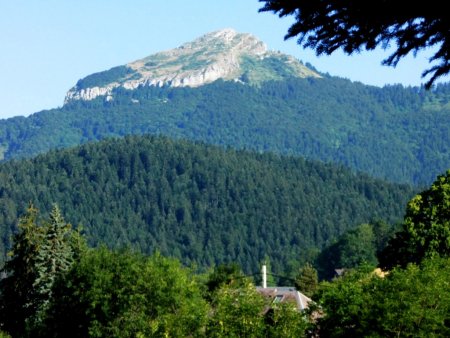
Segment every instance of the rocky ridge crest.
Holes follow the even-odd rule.
[[[106,100],[113,100],[113,90],[118,87],[132,90],[142,86],[198,87],[220,79],[231,81],[239,81],[251,84],[257,84],[263,81],[282,78],[287,75],[302,77],[320,77],[319,74],[305,66],[293,57],[279,52],[270,51],[264,43],[251,34],[239,33],[232,29],[225,29],[209,33],[191,42],[186,43],[177,48],[160,52],[122,66],[116,67],[104,72],[93,74],[79,81],[67,94],[65,99],[66,103],[72,100],[92,100],[99,96],[105,96]]]

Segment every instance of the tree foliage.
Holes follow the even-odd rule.
[[[319,274],[320,279],[330,279],[334,277],[336,269],[346,269],[355,268],[363,264],[377,265],[378,261],[377,257],[378,253],[384,249],[391,237],[398,227],[389,225],[382,221],[377,221],[370,223],[366,223],[359,225],[355,228],[349,230],[334,240],[331,244],[324,247],[317,257],[316,264]]]
[[[216,291],[213,301],[213,306],[214,312],[206,332],[208,337],[259,337],[263,336],[265,327],[262,312],[266,303],[265,299],[256,290],[255,286],[247,282],[244,286],[237,288],[233,286],[224,286]]]
[[[190,270],[181,266],[177,260],[164,257],[157,253],[148,257],[127,250],[113,251],[103,247],[97,249],[89,250],[64,278],[59,281],[55,299],[50,308],[46,324],[46,334],[50,336],[107,337],[198,337],[206,324],[207,305],[201,296],[200,288],[193,278]]]
[[[437,177],[436,181],[432,184],[430,188],[415,196],[407,205],[402,230],[396,233],[394,237],[390,240],[388,246],[380,254],[380,265],[384,268],[389,269],[397,265],[405,267],[409,262],[419,263],[425,258],[437,256],[450,257],[450,169],[447,172]]]
[[[450,169],[444,174],[439,176],[429,189],[417,195],[408,203],[402,230],[395,234],[380,255],[380,266],[391,270],[382,274],[375,273],[371,265],[362,265],[355,269],[350,269],[344,276],[322,284],[318,293],[314,296],[320,307],[321,314],[315,328],[320,336],[381,336],[385,337],[402,336],[448,336],[450,332],[450,324],[448,315],[450,311],[450,249],[449,215],[450,205]]]
[[[436,46],[438,51],[430,58],[430,62],[437,61],[438,65],[433,66],[422,73],[422,78],[431,75],[425,86],[429,89],[438,78],[450,72],[450,26],[446,11],[442,2],[434,1],[425,5],[421,2],[375,1],[369,3],[355,0],[337,1],[298,1],[294,2],[287,0],[259,0],[265,3],[260,12],[268,11],[276,13],[281,17],[288,16],[295,16],[295,21],[289,29],[285,37],[286,39],[296,37],[299,45],[314,49],[318,55],[325,54],[329,55],[340,48],[348,54],[359,52],[364,49],[373,50],[378,46],[386,48],[396,44],[396,50],[387,58],[383,60],[383,64],[395,67],[402,58],[411,53],[415,54],[421,50]]]
[[[15,235],[14,242],[14,246],[11,255],[12,259],[8,260],[2,270],[6,277],[0,281],[0,317],[2,328],[7,331],[21,335],[26,332],[26,326],[25,322],[31,320],[39,309],[40,300],[38,293],[33,286],[37,278],[36,263],[36,258],[39,251],[39,245],[43,238],[43,229],[36,226],[37,210],[30,204],[26,214],[21,217],[18,224],[19,232]]]
[[[301,292],[310,298],[314,294],[317,289],[318,285],[318,273],[316,269],[309,263],[301,268],[296,277],[295,282],[295,287]]]
[[[207,291],[208,295],[202,299],[202,288],[192,270],[181,266],[178,260],[161,256],[158,252],[148,257],[126,250],[112,251],[104,247],[89,250],[57,284],[54,300],[50,305],[42,336],[113,337],[262,337],[269,333],[271,337],[291,337],[303,334],[308,324],[303,315],[291,307],[281,306],[274,308],[270,318],[265,314],[270,301],[259,294],[250,279],[244,278],[228,283],[223,283],[217,288]],[[235,273],[234,268],[228,269],[221,267],[217,273]]]
[[[321,315],[316,323],[316,329],[319,336],[330,337],[370,336],[385,337],[427,336],[444,337],[450,334],[450,324],[448,315],[450,311],[450,259],[437,257],[425,260],[419,265],[411,264],[405,269],[396,268],[383,278],[373,273],[371,269],[365,267],[348,273],[342,277],[331,282],[323,282],[318,293],[314,298],[320,306]]]
[[[19,220],[18,231],[14,238],[14,244],[10,254],[11,258],[6,263],[2,270],[6,277],[0,280],[0,327],[17,336],[27,335],[39,329],[45,316],[49,304],[53,298],[53,290],[56,279],[63,275],[67,272],[73,263],[75,258],[79,257],[85,248],[84,242],[79,232],[73,230],[70,224],[65,223],[57,204],[53,206],[48,220],[41,222],[38,211],[31,203],[25,214]]]
[[[282,302],[275,305],[273,303],[270,310],[265,314],[266,330],[266,337],[277,338],[300,337],[307,337],[311,326],[310,318],[305,313],[299,312],[295,306],[288,302]]]
[[[225,263],[217,265],[209,275],[206,282],[207,291],[211,294],[222,287],[227,286],[231,286],[237,288],[243,286],[249,282],[248,278],[244,275],[240,267],[237,263],[230,263],[226,264]]]

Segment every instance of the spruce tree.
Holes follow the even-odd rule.
[[[71,225],[65,222],[58,205],[54,204],[48,220],[42,229],[43,236],[41,245],[35,259],[36,278],[33,284],[34,289],[39,298],[38,313],[37,320],[41,321],[47,306],[52,296],[52,288],[57,277],[68,271],[73,261],[74,252],[71,246],[70,236],[72,230]]]
[[[0,272],[6,276],[0,280],[0,329],[16,336],[35,336],[43,322],[48,305],[52,299],[52,289],[57,278],[63,275],[71,266],[75,258],[79,258],[86,245],[79,232],[73,231],[70,224],[65,223],[58,206],[55,203],[48,219],[41,224],[38,218],[38,211],[31,203],[24,216],[18,221],[18,232],[14,237],[13,247],[8,261]]]

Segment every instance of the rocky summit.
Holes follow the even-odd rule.
[[[239,33],[232,29],[224,29],[215,32],[209,33],[191,42],[186,43],[177,48],[157,53],[136,61],[101,72],[90,75],[80,80],[66,95],[65,102],[76,100],[91,100],[99,96],[104,96],[106,100],[112,100],[114,96],[114,88],[121,87],[131,90],[144,86],[198,87],[220,79],[256,85],[269,80],[278,80],[288,76],[301,77],[321,77],[318,73],[312,70],[293,57],[279,52],[268,50],[267,45],[249,33]]]

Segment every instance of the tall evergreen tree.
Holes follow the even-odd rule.
[[[47,306],[52,296],[52,289],[57,277],[68,271],[73,261],[74,251],[71,245],[70,237],[72,229],[70,224],[66,224],[59,208],[55,203],[50,214],[48,222],[44,225],[42,242],[36,257],[35,268],[37,276],[33,284],[33,287],[39,296],[41,303],[39,306],[38,320],[41,321]]]
[[[38,218],[38,210],[31,204],[25,215],[21,217],[18,225],[19,231],[15,236],[11,257],[2,270],[6,277],[0,281],[0,328],[16,336],[33,336],[43,321],[47,307],[52,298],[52,289],[57,278],[68,271],[76,256],[79,257],[80,252],[85,245],[78,232],[73,231],[70,224],[65,223],[58,206],[54,204],[48,220],[41,224]]]
[[[12,251],[9,254],[11,259],[7,261],[1,272],[5,274],[5,278],[0,280],[0,328],[8,332],[13,333],[18,336],[24,335],[26,330],[26,322],[36,313],[38,306],[36,290],[33,285],[37,277],[35,266],[40,244],[42,242],[43,234],[42,229],[36,225],[36,220],[38,212],[34,206],[30,204],[25,214],[20,219],[18,223],[19,232],[14,237],[14,243]]]

